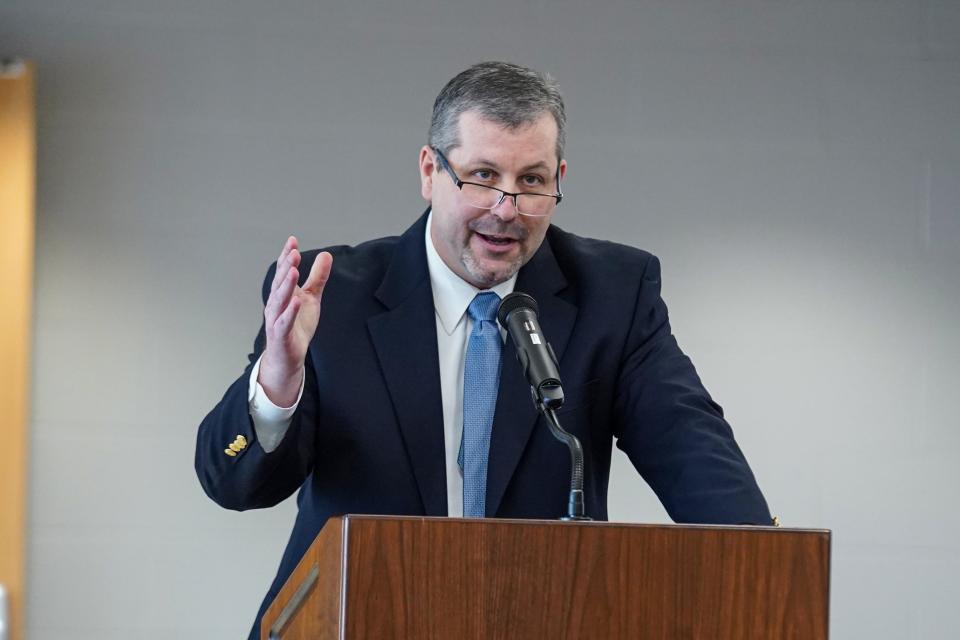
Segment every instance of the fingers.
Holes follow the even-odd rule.
[[[290,235],[278,260],[271,291],[264,309],[264,315],[268,333],[268,341],[272,337],[284,339],[293,328],[299,311],[303,303],[299,291],[311,296],[319,302],[332,268],[332,256],[328,251],[318,254],[302,287],[297,286],[299,275],[298,267],[301,259],[297,246],[297,239]]]
[[[298,250],[298,242],[296,236],[290,236],[285,243],[278,259],[274,278],[271,285],[271,291],[275,291],[283,280],[290,266],[295,268],[299,266],[301,256]]]
[[[278,317],[284,313],[288,307],[295,290],[298,277],[298,273],[296,269],[292,267],[288,267],[285,272],[285,276],[280,279],[275,289],[271,292],[264,310],[265,319],[268,325],[275,325]]]
[[[329,252],[320,252],[314,261],[307,279],[302,288],[304,292],[312,295],[319,300],[322,296],[323,291],[330,276],[333,258]]]
[[[272,282],[271,290],[275,290],[285,272],[284,265],[285,265],[285,261],[291,250],[297,246],[297,242],[295,236],[289,236],[285,242],[276,263],[276,269],[273,281]]]

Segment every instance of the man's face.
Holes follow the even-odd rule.
[[[543,240],[553,214],[553,209],[543,218],[518,215],[512,198],[507,197],[494,209],[477,208],[466,201],[453,179],[441,166],[432,149],[425,145],[419,152],[422,196],[432,204],[431,238],[438,253],[448,267],[464,280],[481,289],[489,288],[512,277],[536,252]],[[557,192],[556,123],[551,114],[545,113],[532,123],[516,129],[510,129],[483,118],[472,110],[459,116],[459,145],[445,155],[461,180],[492,186],[508,192],[533,191],[550,194]],[[565,174],[566,162],[560,161],[559,172],[561,178]]]

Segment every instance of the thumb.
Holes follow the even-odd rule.
[[[319,299],[322,295],[325,286],[329,278],[333,260],[332,255],[328,252],[322,252],[315,259],[307,279],[302,287],[303,292],[313,295]]]

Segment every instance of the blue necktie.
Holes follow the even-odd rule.
[[[466,310],[474,322],[465,354],[463,401],[463,430],[458,462],[463,472],[463,509],[465,517],[484,517],[489,447],[499,383],[502,340],[496,321],[496,314],[500,301],[499,295],[492,292],[484,292],[477,295]]]

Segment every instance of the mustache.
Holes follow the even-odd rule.
[[[516,219],[510,223],[505,223],[501,219],[494,215],[493,214],[476,219],[469,223],[468,227],[471,231],[485,235],[491,235],[505,237],[520,241],[526,240],[529,234],[529,230]]]

